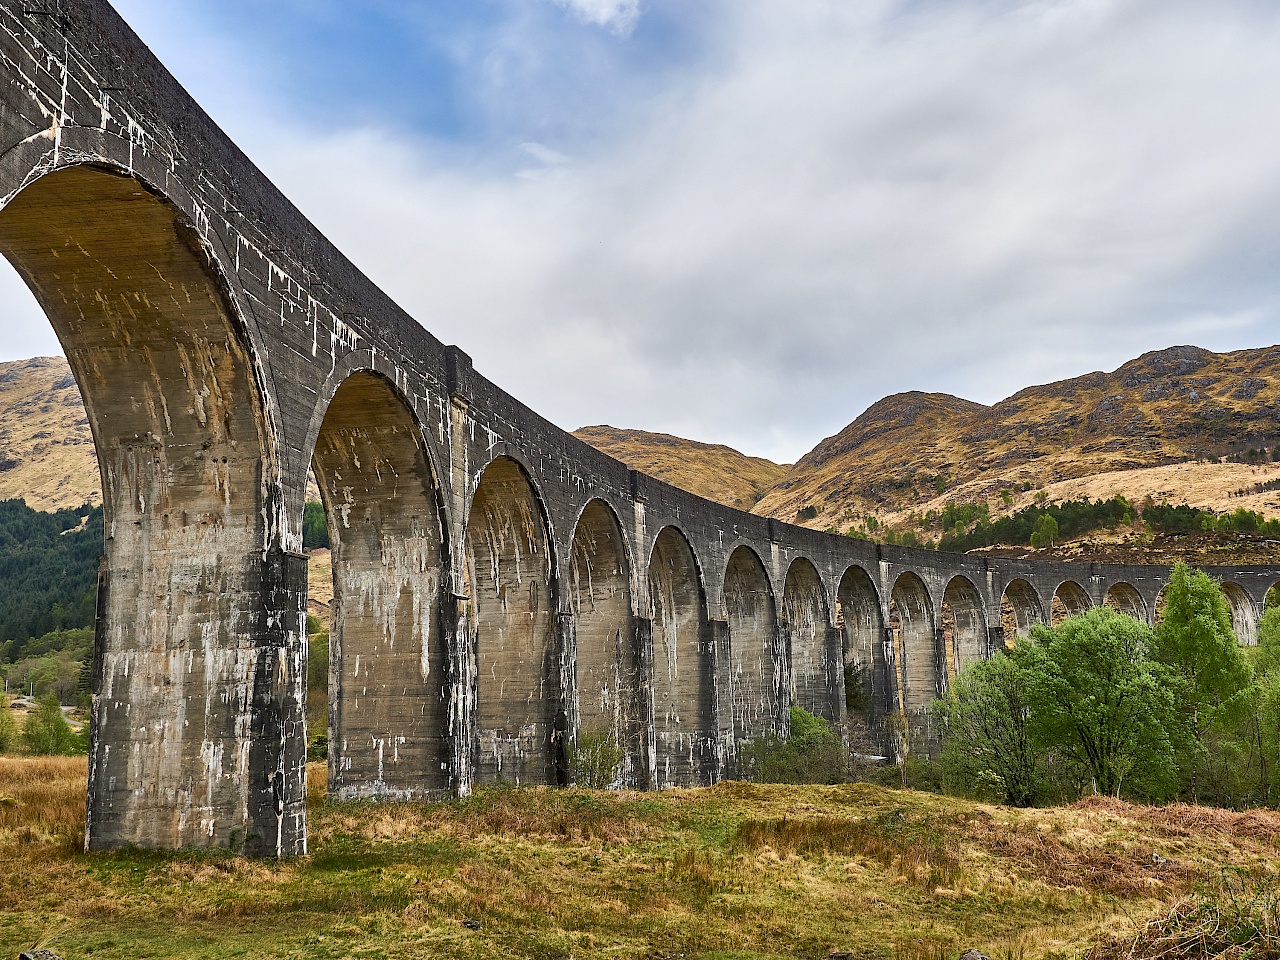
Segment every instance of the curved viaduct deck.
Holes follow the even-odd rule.
[[[104,0],[64,0],[46,11],[0,0],[0,250],[26,278],[60,337],[85,399],[102,471],[108,537],[99,590],[87,845],[230,846],[269,856],[305,850],[305,562],[300,532],[307,473],[313,462],[331,518],[335,585],[330,701],[331,787],[337,795],[418,796],[464,791],[488,779],[551,782],[562,776],[567,740],[612,735],[625,750],[622,781],[637,788],[706,782],[730,773],[741,740],[784,727],[791,702],[840,721],[847,677],[866,686],[875,710],[920,710],[964,661],[985,655],[1007,630],[1107,599],[1151,618],[1164,569],[1030,564],[883,547],[808,531],[711,504],[632,471],[559,430],[474,372],[466,353],[435,340],[344,259],[211,122]],[[1245,635],[1279,569],[1212,570],[1229,582],[1238,625]]]

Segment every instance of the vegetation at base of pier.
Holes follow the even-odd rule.
[[[1187,930],[1211,913],[1246,922],[1255,912],[1222,883],[1221,864],[1232,863],[1247,879],[1273,876],[1280,856],[1280,813],[1236,812],[1180,805],[1155,809],[1097,797],[1055,809],[1018,809],[864,784],[790,786],[725,783],[713,788],[648,794],[487,787],[468,799],[424,804],[329,803],[322,765],[309,768],[310,854],[287,862],[252,862],[223,853],[82,853],[86,764],[76,759],[0,759],[0,941],[13,955],[39,942],[67,958],[377,957],[422,958],[674,957],[709,958],[824,957],[837,950],[872,960],[954,957],[971,946],[997,958],[1074,958],[1093,948],[1098,959],[1155,955],[1116,952],[1158,920],[1183,916]]]

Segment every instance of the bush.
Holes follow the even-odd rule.
[[[80,752],[80,739],[72,731],[63,714],[61,706],[56,696],[51,694],[39,700],[36,708],[29,713],[24,724],[22,737],[28,753],[40,756],[68,755]]]
[[[772,734],[747,741],[740,749],[740,772],[747,779],[764,783],[822,783],[827,784],[845,782],[849,776],[849,759],[841,739],[826,720],[793,705],[790,710],[791,736],[786,738]]]
[[[16,721],[12,714],[7,696],[0,692],[0,755],[14,752],[18,746],[19,734]]]
[[[570,774],[575,785],[587,789],[605,790],[618,785],[621,778],[621,768],[626,755],[612,734],[582,732],[570,747],[568,758]]]

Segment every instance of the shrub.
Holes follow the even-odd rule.
[[[12,714],[7,696],[0,694],[0,755],[13,752],[18,747],[19,735],[16,721]]]
[[[570,747],[568,759],[573,784],[588,789],[604,790],[616,786],[621,778],[621,768],[626,755],[615,738],[610,734],[583,732]]]
[[[818,515],[819,511],[817,507],[812,505],[806,505],[797,510],[796,519],[799,523],[815,519]]]
[[[766,783],[839,783],[848,780],[849,767],[848,756],[841,739],[826,720],[793,705],[790,710],[791,734],[786,738],[771,734],[752,739],[740,747],[740,771],[746,779]]]
[[[68,755],[79,752],[80,740],[72,731],[63,714],[61,706],[56,696],[51,694],[39,700],[35,709],[30,711],[24,723],[22,737],[28,753],[40,756]]]

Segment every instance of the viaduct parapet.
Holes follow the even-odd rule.
[[[873,712],[920,712],[958,670],[1037,622],[1108,601],[1149,621],[1156,615],[1164,568],[1029,563],[947,555],[832,537],[715,505],[635,472],[564,433],[475,372],[466,352],[435,340],[337,252],[208,118],[104,0],[0,1],[0,250],[23,275],[58,333],[84,398],[102,471],[107,534],[98,596],[87,846],[229,847],[268,857],[305,852],[306,559],[300,545],[307,472],[313,464],[331,521],[334,579],[329,701],[330,789],[335,796],[396,798],[464,794],[483,782],[554,783],[563,778],[566,746],[580,736],[613,736],[625,752],[618,785],[649,789],[707,783],[733,774],[740,744],[768,732],[785,732],[792,703],[840,723],[855,683]],[[1280,568],[1218,569],[1245,640]]]

